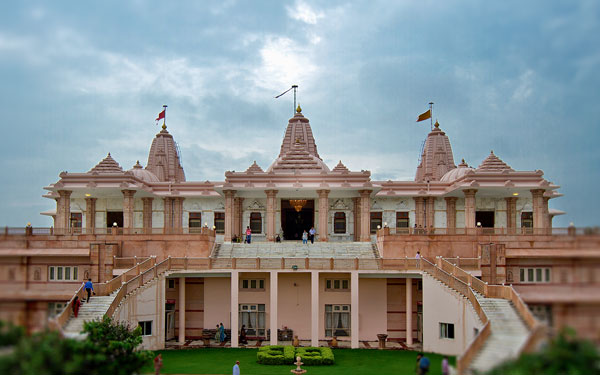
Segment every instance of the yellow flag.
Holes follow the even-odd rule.
[[[427,119],[431,118],[431,109],[420,115],[419,116],[417,120],[417,122],[423,121]]]

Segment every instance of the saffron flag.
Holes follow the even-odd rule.
[[[417,122],[423,121],[427,119],[431,118],[431,109],[418,116]]]
[[[165,113],[166,109],[162,110],[164,111],[161,111],[156,119],[157,123],[160,120],[165,118]]]

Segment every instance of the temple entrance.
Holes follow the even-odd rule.
[[[123,226],[123,212],[121,211],[108,211],[106,216],[107,220],[106,225],[108,228],[113,227],[115,222],[117,225],[115,226],[122,228]]]
[[[495,212],[493,211],[476,211],[476,223],[480,223],[481,225],[480,226],[484,228],[494,228],[494,222]]]
[[[283,238],[286,240],[301,240],[304,229],[308,232],[313,225],[314,227],[314,200],[307,200],[306,204],[302,207],[301,211],[297,212],[295,208],[291,206],[288,199],[281,199],[281,221],[283,232]]]

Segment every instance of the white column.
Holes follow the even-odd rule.
[[[412,328],[412,278],[406,278],[406,345],[410,347],[413,343]]]
[[[185,305],[186,307],[185,292],[186,283],[184,277],[180,277],[179,280],[179,302],[178,300],[179,306],[179,329],[178,342],[183,344],[185,341]]]
[[[239,339],[238,332],[238,321],[239,313],[238,299],[239,279],[239,275],[238,271],[231,271],[231,289],[230,318],[231,340],[231,348],[237,348]]]
[[[351,349],[359,348],[359,280],[359,276],[357,271],[352,271],[351,274]]]
[[[319,271],[311,271],[311,346],[315,347],[319,347]]]
[[[277,303],[278,299],[278,275],[277,271],[271,271],[270,274],[270,333],[271,331],[270,340],[270,345],[277,345],[278,343],[277,331],[278,325],[278,307]]]

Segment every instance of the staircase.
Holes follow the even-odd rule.
[[[279,258],[283,257],[288,258],[299,257],[303,258],[307,257],[312,258],[350,258],[373,259],[378,258],[378,253],[370,242],[319,242],[303,244],[299,241],[287,241],[283,242],[258,242],[249,244],[239,243],[223,243],[215,250],[213,258]]]
[[[83,301],[76,319],[71,311],[71,316],[62,330],[65,337],[74,338],[83,338],[86,336],[82,333],[84,322],[96,320],[101,320],[119,291],[118,290],[107,296],[92,296],[89,303]]]
[[[492,332],[479,352],[471,363],[469,370],[476,373],[484,373],[505,360],[517,357],[530,332],[511,302],[504,299],[488,298],[476,293],[476,297],[488,318],[492,327]]]

